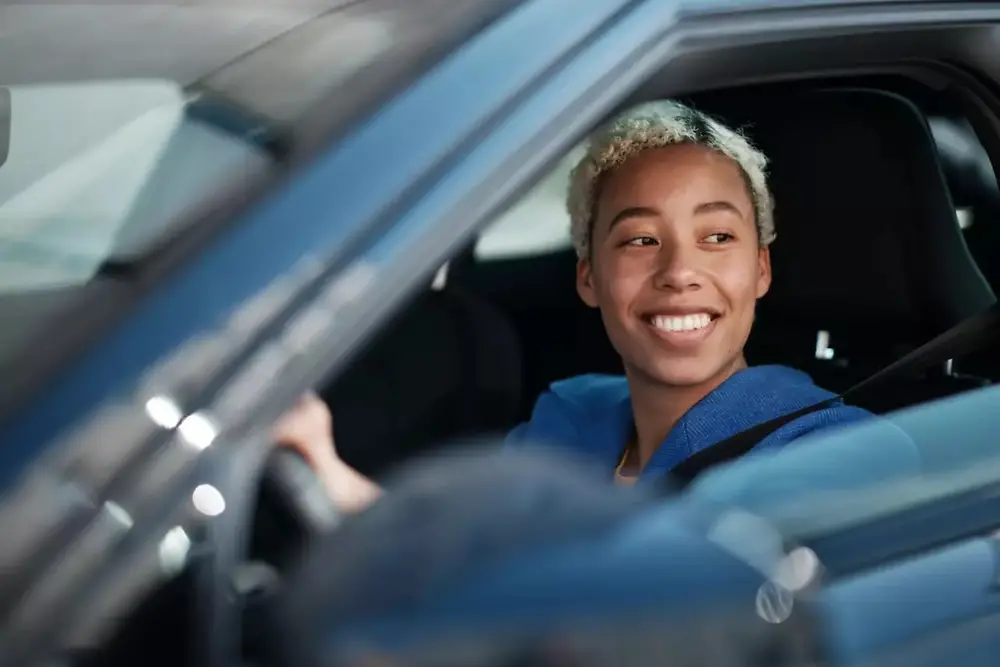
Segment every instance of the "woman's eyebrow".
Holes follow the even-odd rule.
[[[618,212],[610,222],[608,228],[609,232],[622,221],[633,218],[660,217],[660,212],[655,208],[643,206],[628,207]],[[693,215],[699,215],[723,211],[732,213],[743,218],[743,212],[734,204],[725,200],[715,200],[701,203],[694,207]]]
[[[657,217],[661,214],[656,209],[649,207],[643,207],[629,207],[622,210],[616,214],[609,224],[608,228],[609,232],[619,223],[629,218],[646,217]]]
[[[721,200],[699,203],[692,212],[696,215],[712,213],[722,211],[730,212],[742,218],[743,214],[737,206],[729,201]]]

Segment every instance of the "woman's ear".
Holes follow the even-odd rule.
[[[764,296],[770,288],[772,276],[770,254],[768,246],[762,246],[758,252],[758,274],[756,295],[758,299]]]
[[[597,308],[598,304],[596,290],[594,286],[593,268],[589,259],[584,258],[578,260],[577,267],[577,276],[576,283],[579,296],[588,306]]]

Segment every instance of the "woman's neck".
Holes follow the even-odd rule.
[[[633,464],[643,469],[680,419],[695,405],[735,373],[747,367],[745,359],[741,356],[707,381],[696,385],[664,385],[641,373],[627,372],[635,428],[634,439],[631,443]]]

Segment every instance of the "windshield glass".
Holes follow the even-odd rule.
[[[1000,432],[1000,386],[991,386],[807,438],[781,451],[780,456],[758,454],[704,475],[691,490],[696,499],[735,505],[776,520],[797,535],[814,534],[850,527],[931,502],[1000,482],[1000,453],[996,446],[996,433]]]
[[[517,3],[513,0],[391,0],[286,2],[256,6],[207,0],[175,6],[145,3],[0,5],[0,257],[0,295],[84,284],[107,262],[134,258],[155,243],[179,232],[171,223],[208,196],[268,169],[275,157],[261,146],[278,144],[290,151],[309,148],[299,134],[314,138],[332,123],[347,122],[346,112],[371,102],[404,82],[393,77],[412,74],[446,53],[448,46]]]
[[[196,213],[208,204],[238,198],[242,192],[261,192],[277,164],[305,157],[477,31],[516,4],[518,0],[389,0],[284,2],[261,5],[206,0],[176,5],[139,3],[91,4],[0,4],[0,240],[0,364],[22,358],[30,369],[5,372],[33,386],[42,383],[30,361],[56,356],[41,349],[67,339],[52,328],[60,315],[75,316],[82,304],[100,302],[113,312],[118,302],[105,297],[119,293],[149,254],[201,222]],[[11,396],[31,393],[11,386]]]
[[[211,193],[262,171],[270,160],[260,148],[189,113],[192,102],[177,83],[160,80],[112,80],[80,83],[8,86],[10,139],[7,159],[0,169],[0,294],[78,285],[90,279],[105,262],[136,255],[159,236],[171,220]]]

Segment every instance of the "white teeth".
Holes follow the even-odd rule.
[[[679,331],[692,331],[706,327],[711,321],[711,316],[705,313],[680,316],[654,316],[651,321],[655,327],[661,330],[670,332]]]

